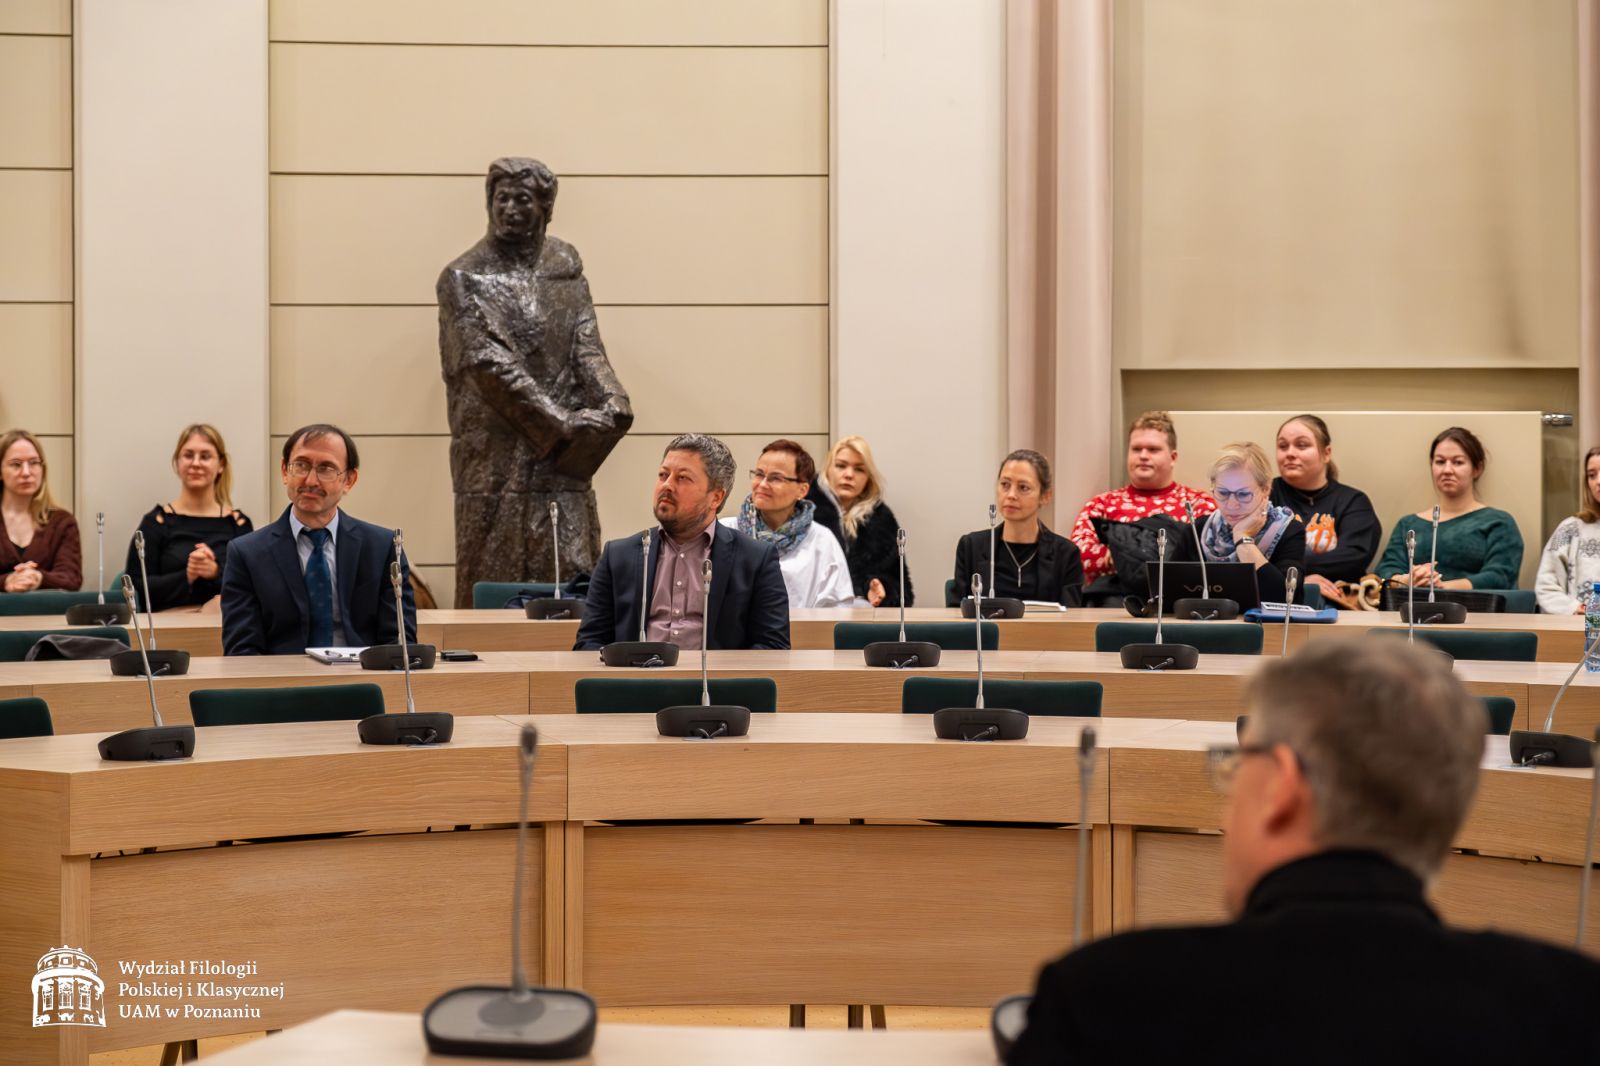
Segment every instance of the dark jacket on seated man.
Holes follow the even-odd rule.
[[[1009,1057],[1010,1065],[1130,1062],[1337,1063],[1600,1062],[1600,1030],[1592,1014],[1600,996],[1600,962],[1557,947],[1501,934],[1446,928],[1425,900],[1418,877],[1373,851],[1329,851],[1282,865],[1257,882],[1238,921],[1223,925],[1135,931],[1088,944],[1044,969],[1024,1032]]]
[[[995,536],[998,558],[993,569],[995,589],[988,589],[990,569],[989,530],[980,530],[964,535],[957,543],[954,579],[956,603],[971,594],[971,579],[974,572],[981,576],[987,596],[1009,597],[1029,601],[1055,602],[1068,607],[1077,607],[1082,605],[1083,569],[1080,550],[1072,541],[1051,531],[1040,522],[1038,542],[1031,544],[1009,544],[998,529]]]
[[[709,600],[709,617],[704,624],[707,650],[756,649],[786,649],[790,648],[788,598],[775,545],[743,536],[730,527],[714,522],[711,558],[713,572]],[[639,640],[641,577],[641,534],[608,542],[591,577],[574,650],[596,650],[611,642]],[[663,533],[657,528],[651,530],[649,589],[653,592]]]
[[[224,655],[301,654],[308,648],[311,620],[305,578],[287,508],[277,521],[231,542],[226,558],[221,590]],[[333,576],[337,607],[332,641],[334,646],[365,646],[398,642],[390,568],[395,555],[392,530],[359,520],[341,510],[333,546],[335,561]],[[403,607],[408,640],[415,640],[415,609],[407,565],[402,561]]]

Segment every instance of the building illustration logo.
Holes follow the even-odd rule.
[[[53,949],[40,958],[32,981],[33,1027],[76,1026],[105,1027],[104,982],[93,959],[84,951],[64,946]]]

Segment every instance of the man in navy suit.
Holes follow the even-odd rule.
[[[648,640],[670,642],[687,649],[733,649],[790,648],[788,599],[775,546],[749,538],[717,522],[717,514],[731,491],[736,465],[727,446],[715,437],[686,433],[669,442],[659,468],[653,509],[660,528],[607,543],[589,585],[574,650],[594,650],[612,642],[638,640],[643,583]],[[704,615],[702,566],[708,556],[713,566],[708,618]],[[643,538],[649,536],[648,575],[641,576]]]
[[[222,581],[221,601],[224,655],[299,654],[309,647],[396,644],[395,604],[390,573],[395,554],[393,531],[357,519],[339,510],[339,502],[357,483],[359,458],[355,442],[337,426],[317,423],[295,431],[283,446],[281,474],[291,504],[274,523],[231,543]],[[415,611],[407,566],[402,558],[403,609],[408,639],[415,640]]]

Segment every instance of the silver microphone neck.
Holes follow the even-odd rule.
[[[906,643],[905,618],[905,589],[906,555],[904,537],[900,536],[898,540],[897,548],[898,558],[898,595],[899,643]]]
[[[995,594],[995,582],[997,545],[996,540],[996,508],[991,504],[989,512],[990,563],[987,590],[992,598]]]
[[[1096,741],[1096,732],[1092,726],[1085,726],[1080,734],[1078,765],[1079,775],[1079,821],[1078,862],[1074,898],[1073,946],[1077,948],[1083,941],[1086,933],[1085,920],[1090,843],[1089,833],[1090,821],[1089,807]]]
[[[104,551],[104,530],[105,524],[103,512],[96,513],[98,568],[97,588],[98,590],[97,605],[103,605],[107,602],[105,596]]]
[[[1437,538],[1440,520],[1440,508],[1436,505],[1432,512],[1432,531],[1430,553],[1430,568],[1431,572],[1428,599],[1429,604],[1436,602],[1436,592],[1437,584],[1436,580]]]
[[[713,577],[713,570],[709,557],[703,566],[702,615],[702,624],[700,644],[700,658],[702,689],[701,705],[707,707],[711,705],[709,693],[708,670],[708,646],[710,631],[709,605],[711,585]]]
[[[1164,609],[1164,579],[1166,535],[1163,529],[1158,535],[1158,581],[1156,623],[1154,643],[1159,644],[1163,643],[1162,634],[1162,625]]]
[[[1544,724],[1543,731],[1548,733],[1552,730],[1556,711],[1562,698],[1588,659],[1600,645],[1600,631],[1597,631],[1594,637],[1588,641],[1580,658],[1552,700]],[[1600,766],[1596,766],[1596,772],[1600,774]]]
[[[140,571],[141,591],[144,602],[146,617],[146,623],[149,630],[149,642],[150,648],[155,651],[158,647],[153,627],[153,605],[150,598],[146,566],[144,540],[142,532],[136,532],[135,540]]]
[[[1202,581],[1202,598],[1211,598],[1211,588],[1208,577],[1205,554],[1198,530],[1197,517],[1194,511],[1192,503],[1185,501],[1184,505],[1186,514],[1189,519],[1188,523],[1196,546]]]
[[[1298,571],[1291,567],[1286,573],[1284,615],[1281,656],[1286,656],[1288,651],[1291,611],[1298,585]]]
[[[972,593],[974,604],[975,643],[977,670],[977,692],[975,705],[976,709],[984,709],[983,623],[983,616],[981,606],[983,595],[980,579],[974,574],[972,586]]]
[[[131,578],[124,573],[122,580],[125,599],[131,601],[133,627],[138,641],[152,714],[153,724],[157,727],[162,727],[164,723],[158,708],[153,683],[153,675],[144,638],[140,628],[137,613],[137,598],[134,594]]]
[[[1415,616],[1414,605],[1414,557],[1415,540],[1414,536],[1408,536],[1406,544],[1407,550],[1407,568],[1408,572],[1407,593],[1408,643],[1414,643]]]
[[[558,504],[552,501],[549,508],[554,570],[554,598],[560,599],[562,595],[562,588],[561,583],[558,526],[559,508]]]
[[[519,754],[520,801],[513,897],[512,934],[512,984],[510,997],[520,1003],[532,997],[522,960],[521,943],[522,892],[525,863],[526,839],[529,820],[529,805],[537,736],[530,724],[524,727]]]
[[[396,549],[396,558],[391,573],[391,580],[396,608],[397,641],[400,645],[405,689],[407,714],[415,711],[409,663],[409,651],[403,611],[403,582],[400,559],[401,549],[397,538]]]
[[[650,533],[647,529],[641,536],[641,579],[639,609],[640,614],[638,639],[640,643],[646,642],[649,584]]]

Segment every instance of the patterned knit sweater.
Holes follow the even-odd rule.
[[[1186,521],[1184,502],[1191,503],[1197,516],[1216,511],[1215,501],[1209,493],[1175,483],[1161,490],[1145,490],[1128,485],[1092,498],[1079,513],[1069,537],[1081,551],[1085,585],[1102,576],[1116,571],[1109,551],[1096,534],[1092,522],[1093,518],[1106,518],[1116,522],[1129,523],[1157,514],[1164,514]]]

